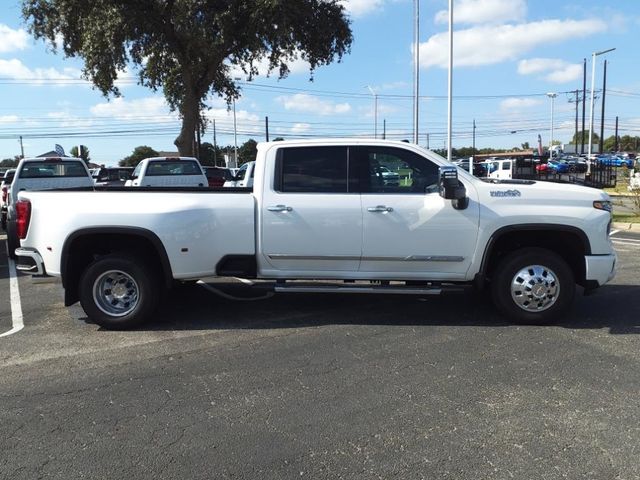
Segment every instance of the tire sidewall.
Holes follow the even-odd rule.
[[[569,310],[573,302],[575,294],[575,281],[573,273],[568,264],[557,253],[541,248],[527,248],[513,252],[505,257],[496,268],[494,277],[491,282],[492,296],[494,304],[503,315],[517,323],[530,324],[545,324],[560,321],[565,313]],[[542,312],[529,312],[524,310],[516,304],[511,295],[511,282],[518,271],[529,265],[541,265],[553,271],[556,276],[560,288],[558,298],[552,306]]]
[[[143,262],[132,257],[113,254],[98,259],[88,266],[80,279],[79,294],[81,305],[88,317],[97,324],[107,329],[116,330],[129,329],[140,325],[152,314],[158,304],[159,294],[152,271]],[[93,291],[96,280],[104,273],[110,270],[121,271],[131,276],[137,284],[139,301],[133,311],[123,316],[112,316],[102,311],[96,304],[93,297]]]
[[[16,259],[15,250],[17,248],[20,246],[14,222],[9,221],[7,224],[7,239],[6,237],[7,253],[8,257],[14,260]]]

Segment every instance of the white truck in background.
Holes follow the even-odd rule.
[[[93,187],[94,183],[86,164],[82,159],[70,157],[37,157],[22,159],[18,165],[6,198],[7,251],[9,258],[15,259],[15,250],[19,245],[17,230],[17,217],[16,208],[19,193],[24,191],[57,189],[64,188],[82,188]],[[60,218],[62,212],[69,213],[61,208],[54,213],[52,218]]]
[[[608,194],[588,187],[527,180],[479,179],[459,169],[432,152],[407,143],[382,140],[332,139],[320,141],[283,141],[258,144],[253,189],[167,189],[160,192],[142,187],[125,191],[77,191],[21,192],[18,211],[18,231],[22,246],[17,250],[19,270],[62,277],[66,306],[79,302],[89,317],[104,328],[130,328],[148,319],[176,281],[191,281],[212,276],[228,276],[274,280],[274,292],[331,292],[432,295],[468,287],[488,289],[498,310],[513,322],[544,323],[561,319],[573,303],[577,283],[588,293],[609,281],[615,274],[616,255],[610,240],[611,204]],[[380,165],[411,179],[395,185],[385,181]]]
[[[225,182],[223,187],[253,188],[254,179],[256,162],[254,161],[243,163],[232,179]]]
[[[123,186],[128,187],[208,187],[208,180],[201,165],[197,159],[192,157],[154,157],[144,159],[138,164]]]

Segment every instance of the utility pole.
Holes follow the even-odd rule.
[[[214,166],[217,166],[217,150],[216,131],[216,123],[214,118],[213,121],[213,134],[214,160]]]
[[[476,130],[476,123],[474,118],[473,121],[473,132],[472,151],[472,155],[475,155],[475,148]]]
[[[265,137],[267,142],[269,142],[269,121],[268,116],[265,116]]]
[[[386,119],[383,119],[383,137],[381,138],[386,139]]]
[[[599,144],[599,153],[603,153],[604,149],[603,150],[604,140],[604,133],[605,111],[606,84],[607,70],[607,61],[605,58],[604,63],[603,90],[602,94],[601,117],[600,141]]]
[[[618,152],[620,151],[619,144],[618,130],[619,124],[619,118],[620,117],[616,116],[615,125],[615,151]]]
[[[580,153],[584,155],[585,133],[585,126],[586,104],[586,58],[584,58],[583,63],[583,84],[582,107],[582,122],[581,145],[581,149]]]
[[[21,157],[23,160],[24,156],[24,153],[23,140],[22,136],[19,136],[19,139],[21,151]]]
[[[575,97],[573,98],[569,98],[569,103],[575,103],[575,132],[574,136],[575,146],[575,153],[578,153],[578,123],[579,119],[578,110],[578,106],[581,101],[579,94],[579,90],[576,89],[574,93]]]

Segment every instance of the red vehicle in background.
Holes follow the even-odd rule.
[[[202,168],[204,168],[206,177],[207,177],[209,187],[223,187],[225,182],[233,179],[233,175],[230,169],[221,167],[210,167],[206,166]]]

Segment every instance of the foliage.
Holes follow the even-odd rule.
[[[629,151],[637,151],[640,144],[640,137],[637,136],[633,137],[629,135],[624,135],[618,138],[618,148],[617,150],[622,152]],[[614,134],[604,140],[603,147],[603,151],[616,151],[616,139]]]
[[[15,156],[14,159],[4,159],[0,161],[0,167],[16,167],[20,161],[20,156]]]
[[[579,130],[572,138],[569,143],[575,145],[582,145],[582,130]],[[588,148],[589,130],[585,130],[584,132],[585,152]],[[599,143],[600,139],[599,135],[593,132],[592,137],[592,144],[594,145]]]
[[[88,147],[87,147],[83,145],[80,146],[81,150],[81,156],[78,156],[78,146],[74,146],[70,149],[69,154],[74,157],[78,158],[82,158],[86,164],[87,163],[90,162],[90,153]]]
[[[521,148],[524,150],[527,150],[531,149],[529,142],[525,142],[521,144]]]
[[[139,146],[134,149],[132,154],[126,157],[119,161],[119,166],[135,166],[142,160],[146,158],[158,156],[158,152],[148,146]]]
[[[179,111],[182,119],[181,131],[175,142],[182,156],[191,154],[195,129],[204,127],[204,119],[201,113],[209,92],[224,97],[229,101],[239,97],[240,88],[233,77],[232,67],[240,67],[250,79],[258,73],[257,63],[266,58],[270,72],[276,70],[280,79],[286,77],[289,71],[287,64],[299,57],[308,62],[311,74],[318,67],[341,59],[350,50],[352,35],[342,4],[337,0],[263,0],[259,2],[240,0],[214,1],[190,0],[147,0],[141,1],[103,0],[22,0],[22,14],[34,38],[47,40],[55,51],[60,41],[64,56],[84,58],[83,76],[89,79],[105,96],[121,94],[115,83],[119,73],[132,64],[137,70],[139,83],[154,90],[161,89],[171,109]]]
[[[225,150],[219,147],[215,147],[210,142],[203,142],[200,147],[200,153],[198,157],[199,160],[202,165],[213,166],[224,166],[224,156]]]
[[[256,159],[257,151],[257,142],[252,139],[248,139],[243,145],[238,148],[238,165],[251,161],[253,161]]]

